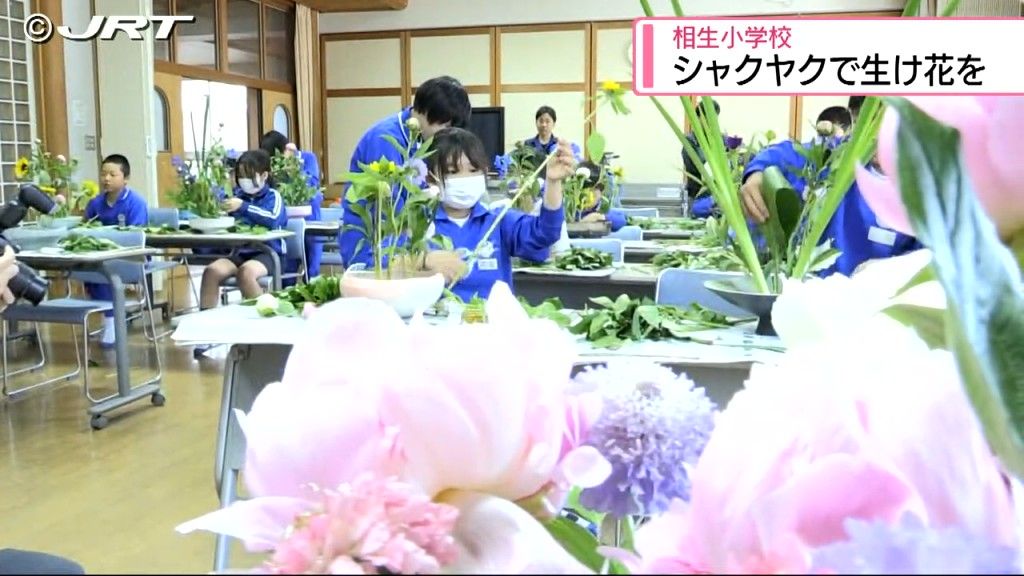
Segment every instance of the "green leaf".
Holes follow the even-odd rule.
[[[960,4],[960,0],[950,0],[940,15],[942,17],[951,17],[956,11]]]
[[[609,334],[592,341],[592,347],[597,348],[618,349],[626,342],[614,334]]]
[[[581,563],[596,573],[600,572],[605,562],[605,558],[598,552],[599,542],[597,538],[583,527],[566,518],[560,517],[543,524],[554,539],[568,552]]]
[[[983,426],[987,440],[1009,470],[1024,479],[1024,305],[1024,289],[1014,255],[1002,243],[993,224],[980,204],[962,163],[960,135],[956,130],[938,123],[905,99],[890,99],[889,104],[901,114],[897,136],[898,170],[902,198],[917,238],[933,252],[933,268],[947,295],[947,343],[954,354],[969,397]]]
[[[883,310],[885,314],[904,325],[913,328],[931,349],[944,349],[946,344],[946,335],[945,310],[906,304],[895,304]]]
[[[784,265],[790,236],[797,226],[802,208],[798,194],[792,188],[778,167],[772,166],[764,170],[761,189],[763,198],[769,213],[768,219],[759,226],[766,240],[772,258],[780,267]]]
[[[586,147],[589,158],[595,164],[600,165],[604,157],[606,147],[606,143],[605,139],[601,133],[595,131],[590,134],[586,141]]]

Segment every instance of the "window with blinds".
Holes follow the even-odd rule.
[[[32,44],[25,39],[24,24],[28,12],[27,0],[0,0],[0,189],[4,202],[17,196],[17,184],[14,168],[18,159],[30,155],[35,132],[34,121],[34,97],[32,67]]]

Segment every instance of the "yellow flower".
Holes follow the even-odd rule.
[[[617,166],[612,169],[612,174],[617,178],[622,178],[624,175],[624,170],[621,166]]]
[[[374,161],[369,164],[369,168],[371,172],[378,173],[378,175],[381,171],[381,163],[378,161]]]
[[[14,168],[14,174],[17,179],[25,178],[28,174],[29,168],[29,161],[26,157],[21,157],[16,161]]]
[[[99,190],[99,184],[92,180],[84,180],[82,183],[82,188],[87,198],[93,198],[98,194]]]
[[[597,200],[595,192],[593,188],[589,188],[584,191],[585,193],[583,205],[583,209],[588,209],[592,207],[596,204]]]
[[[623,90],[621,84],[617,82],[609,80],[605,80],[601,86],[601,90],[607,94],[611,95],[616,94],[620,94]]]
[[[56,189],[54,187],[48,186],[39,186],[38,188],[42,191],[48,194],[54,194],[56,193]]]

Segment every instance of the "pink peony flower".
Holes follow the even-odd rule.
[[[963,391],[952,355],[944,351],[931,351],[913,331],[881,316],[846,335],[791,349],[777,367],[755,365],[745,390],[738,392],[716,423],[716,429],[692,475],[693,489],[689,508],[679,503],[674,510],[642,527],[636,537],[642,573],[808,573],[813,549],[847,539],[843,521],[850,519],[895,523],[908,511],[935,528],[956,527],[998,545],[1019,546],[1020,534],[1008,485]]]
[[[1007,239],[1024,226],[1024,192],[1019,184],[1024,180],[1024,165],[1019,160],[1024,151],[1024,143],[1016,136],[1024,131],[1024,97],[1015,96],[999,97],[910,97],[910,101],[937,120],[960,131],[963,161],[979,200],[1003,237]],[[888,178],[873,174],[858,166],[857,183],[866,201],[884,225],[905,233],[914,234],[900,196],[896,157],[896,136],[900,118],[895,110],[888,109],[885,114],[878,137],[878,156],[880,165]]]
[[[421,490],[427,499],[454,505],[462,511],[454,529],[461,550],[460,567],[495,566],[510,570],[539,565],[573,572],[586,569],[557,545],[541,525],[512,503],[544,495],[561,480],[603,483],[600,467],[605,461],[587,453],[575,454],[567,414],[574,414],[569,375],[576,355],[571,340],[552,321],[530,320],[505,284],[497,285],[487,305],[488,323],[439,327],[422,322],[404,323],[387,303],[349,297],[309,310],[305,339],[294,346],[281,382],[266,387],[240,422],[248,443],[244,478],[254,499],[220,510],[179,527],[182,532],[203,529],[232,535],[262,549],[273,548],[267,535],[291,523],[286,514],[309,507],[301,488],[310,482],[322,486],[340,486],[365,474],[395,478]],[[532,360],[511,370],[494,358],[494,350],[516,349]],[[475,542],[501,542],[501,547],[482,548],[465,539]],[[282,552],[282,564],[298,552]]]
[[[271,559],[265,564],[268,572],[276,574],[335,574],[339,573],[376,574],[382,567],[391,573],[406,574],[436,573],[456,559],[457,551],[452,535],[458,510],[450,505],[433,503],[415,488],[391,478],[382,478],[363,473],[354,481],[334,489],[316,491],[317,504],[298,517],[278,544]]]

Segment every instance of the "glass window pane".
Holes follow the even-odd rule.
[[[214,0],[176,0],[176,13],[182,15],[193,15],[197,20],[193,23],[181,23],[176,26],[174,35],[176,40],[175,61],[181,64],[216,68],[217,62],[215,5]]]
[[[249,0],[228,0],[228,17],[229,21],[228,44],[228,67],[230,72],[255,77],[260,77],[260,66],[259,53],[260,49],[259,28],[259,4]]]
[[[14,87],[11,83],[0,83],[0,100],[8,101],[13,99],[13,95]]]
[[[31,120],[29,112],[29,108],[28,104],[19,104],[21,103],[15,105],[16,115],[15,119],[21,122],[30,122]]]
[[[15,141],[16,134],[15,125],[10,123],[0,123],[0,140],[11,142]]]
[[[6,2],[0,2],[0,16],[7,16],[9,13],[9,6],[10,4]]]
[[[266,79],[290,83],[294,82],[294,19],[292,13],[265,7],[264,12],[264,49],[266,61]]]
[[[0,18],[0,38],[6,39],[10,39],[10,26],[9,21],[5,18]],[[16,24],[15,27],[20,27],[22,24]]]
[[[9,22],[9,37],[14,41],[24,42],[25,40],[23,20],[13,20]]]
[[[167,139],[168,129],[167,107],[165,98],[160,90],[154,88],[153,95],[153,110],[155,131],[154,138],[160,150],[165,151],[170,149],[168,138]]]
[[[26,64],[22,62],[15,62],[13,65],[13,79],[19,81],[24,82],[28,82],[28,69]]]
[[[14,84],[14,100],[18,102],[29,102],[29,87],[27,83],[23,84]]]
[[[0,102],[0,121],[11,121],[14,119],[14,115],[13,104],[6,102]]]
[[[17,140],[20,142],[29,142],[32,140],[31,133],[31,125],[26,123],[17,124]]]
[[[27,51],[26,44],[18,42],[16,43],[12,43],[10,50],[14,60],[21,61],[25,61],[27,58]]]
[[[290,137],[289,132],[289,117],[287,109],[282,105],[277,105],[274,110],[273,123],[274,129],[287,137]]]
[[[24,1],[16,1],[10,3],[10,14],[12,18],[19,19],[24,19],[25,15]]]

